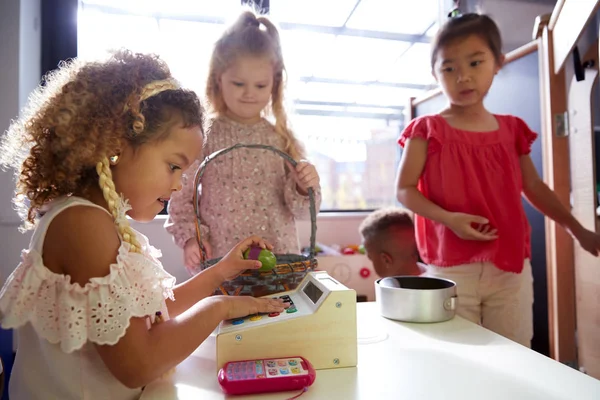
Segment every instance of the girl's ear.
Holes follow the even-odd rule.
[[[503,53],[497,63],[495,73],[496,75],[503,66],[504,66],[505,60],[505,56]]]
[[[386,266],[388,269],[392,263],[392,257],[386,252],[381,252],[380,255],[382,261]]]

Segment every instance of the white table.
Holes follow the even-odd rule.
[[[537,353],[459,317],[447,322],[434,324],[411,324],[387,320],[379,315],[377,304],[373,303],[358,303],[358,367],[317,371],[316,381],[298,400],[320,399],[343,400],[401,399],[520,400],[600,400],[600,381]],[[209,400],[225,398],[216,379],[215,336],[210,336],[192,355],[178,366],[175,372],[170,378],[148,385],[141,400],[198,399]],[[238,399],[286,399],[300,392],[288,392],[234,397]]]

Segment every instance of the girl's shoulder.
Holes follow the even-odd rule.
[[[517,116],[508,114],[494,114],[494,115],[499,123],[501,129],[515,130],[518,131],[525,129],[530,129],[527,123],[521,118]]]
[[[120,242],[104,265],[105,273],[88,279],[85,283],[75,277],[75,268],[70,273],[58,273],[47,268],[44,253],[48,248],[43,245],[47,229],[57,217],[64,219],[63,227],[71,230],[62,234],[58,231],[51,233],[56,241],[62,238],[66,242],[59,250],[68,253],[66,258],[88,254],[89,258],[80,260],[79,270],[84,271],[93,267],[94,261],[102,258],[100,253],[93,254],[94,246],[83,246],[77,249],[77,236],[97,235],[100,241],[114,234],[114,223],[105,236],[88,224],[81,230],[71,223],[86,224],[85,219],[91,216],[97,222],[102,220],[104,212],[88,201],[76,199],[62,199],[51,205],[36,228],[29,249],[22,252],[20,263],[7,280],[0,294],[0,307],[1,323],[4,328],[18,328],[30,322],[38,335],[52,343],[60,343],[62,351],[69,352],[79,349],[89,340],[98,344],[113,344],[125,333],[131,317],[142,317],[152,315],[162,307],[165,297],[171,297],[175,279],[164,271],[158,259],[160,253],[150,246],[146,237],[134,231],[142,249],[141,253],[131,253],[129,243]],[[92,205],[89,207],[74,207],[74,205]]]
[[[403,130],[399,139],[398,142],[403,148],[405,145],[407,140],[417,138],[427,140],[434,138],[441,142],[451,129],[448,124],[440,114],[428,114],[417,117],[411,120]]]
[[[512,115],[503,115],[495,114],[500,126],[500,133],[506,133],[508,138],[516,144],[516,149],[520,155],[526,155],[530,153],[532,145],[538,137],[537,133],[533,131],[525,121],[519,117]]]

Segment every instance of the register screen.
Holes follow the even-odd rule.
[[[303,291],[310,300],[315,304],[316,304],[322,295],[323,293],[313,282],[309,281],[305,286],[303,290]]]

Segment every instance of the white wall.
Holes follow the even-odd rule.
[[[4,132],[8,128],[10,121],[16,117],[31,91],[37,84],[40,78],[41,38],[40,28],[41,0],[5,0],[0,3],[0,79],[0,131]],[[21,249],[27,246],[30,234],[20,234],[17,229],[20,222],[12,207],[12,201],[14,186],[13,171],[0,171],[0,279],[2,283],[18,263]]]

